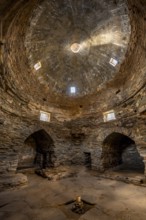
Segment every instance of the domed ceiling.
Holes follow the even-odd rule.
[[[65,97],[85,97],[86,95],[90,95],[96,92],[115,77],[119,72],[120,67],[125,58],[131,34],[130,20],[128,16],[128,9],[126,5],[126,1],[122,0],[115,1],[111,0],[60,0],[45,0],[37,7],[36,7],[30,20],[30,25],[27,29],[25,40],[25,46],[30,67],[34,75],[38,79],[40,83],[48,86],[48,91],[50,90],[53,94]]]

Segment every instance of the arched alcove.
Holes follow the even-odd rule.
[[[111,169],[112,168],[118,170],[127,170],[144,172],[144,166],[143,159],[140,155],[136,147],[136,145],[134,141],[129,137],[123,134],[117,132],[113,132],[104,139],[102,149],[102,155],[101,157],[102,161],[102,165],[105,170],[107,169]]]
[[[30,135],[24,142],[24,147],[23,147],[19,156],[18,170],[21,169],[34,167],[43,168],[53,167],[54,165],[53,159],[54,155],[54,142],[50,135],[44,130],[42,129],[40,130],[35,132]]]

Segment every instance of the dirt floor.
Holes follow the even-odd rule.
[[[125,183],[118,181],[105,179],[93,175],[85,169],[80,167],[76,167],[77,175],[67,178],[60,180],[54,181],[50,181],[34,174],[29,174],[28,177],[29,181],[28,186],[22,189],[4,192],[0,192],[0,219],[3,220],[78,220],[146,220],[146,188]],[[64,205],[72,200],[76,198],[76,196],[81,196],[83,200],[84,200],[94,205],[84,214],[80,215],[73,213],[71,209],[71,205]]]

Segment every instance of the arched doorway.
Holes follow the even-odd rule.
[[[54,165],[53,158],[54,160],[54,142],[50,135],[44,130],[42,129],[38,131],[33,133],[26,139],[24,143],[24,147],[22,149],[21,153],[19,157],[18,170],[26,168],[30,168],[35,167],[43,169],[50,167],[53,167]]]
[[[105,170],[107,169],[111,169],[112,168],[118,170],[127,170],[144,172],[144,166],[143,159],[138,152],[136,146],[135,142],[130,138],[127,136],[120,133],[114,132],[113,132],[105,138],[103,142],[101,159],[102,161],[102,165]]]

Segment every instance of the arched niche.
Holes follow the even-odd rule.
[[[143,159],[140,155],[136,147],[135,141],[133,140],[129,137],[123,134],[116,132],[114,132],[110,134],[104,139],[102,146],[102,154],[101,156],[102,166],[106,171],[106,169],[121,170],[127,170],[136,171],[144,173],[144,166]]]
[[[28,136],[24,142],[24,147],[23,147],[19,156],[18,169],[18,170],[26,168],[30,168],[35,167],[43,169],[51,167],[55,166],[54,165],[53,158],[54,160],[54,142],[50,135],[43,129],[40,130],[35,132]]]

